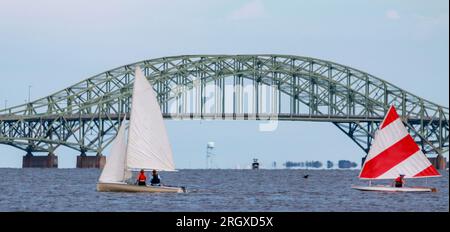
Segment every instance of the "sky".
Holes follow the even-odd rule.
[[[31,85],[31,100],[44,97],[104,71],[141,60],[184,54],[253,54],[266,53],[307,56],[331,61],[359,69],[385,80],[421,97],[444,106],[449,107],[449,4],[447,0],[420,1],[412,0],[317,0],[313,1],[237,0],[100,0],[93,1],[83,0],[0,0],[0,107],[22,104],[28,97],[28,90]],[[328,160],[334,161],[345,159],[359,162],[365,153],[331,123],[301,122],[280,122],[277,130],[270,132],[259,132],[259,122],[217,121],[166,121],[177,168],[205,168],[206,143],[213,140],[216,144],[214,163],[217,168],[247,167],[254,158],[259,158],[263,166],[268,167],[275,161],[279,168],[285,161]],[[0,144],[0,167],[21,167],[23,151]],[[56,150],[59,157],[59,168],[74,168],[77,152],[66,148]]]

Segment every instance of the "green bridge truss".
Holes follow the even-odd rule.
[[[165,118],[174,119],[251,120],[277,120],[330,122],[335,125],[367,153],[370,147],[374,132],[391,104],[395,105],[410,133],[426,154],[440,154],[448,151],[449,141],[449,109],[421,98],[367,73],[342,65],[314,58],[283,55],[188,55],[147,60],[113,69],[97,75],[49,96],[29,103],[0,111],[0,144],[10,145],[28,152],[45,152],[52,153],[60,146],[66,146],[84,153],[91,152],[101,154],[115,136],[120,119],[129,116],[132,87],[135,66],[140,66],[148,79],[153,84]]]

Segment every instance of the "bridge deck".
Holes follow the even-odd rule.
[[[358,116],[321,115],[301,114],[237,114],[227,113],[223,114],[207,113],[201,114],[195,113],[179,114],[167,113],[162,115],[165,119],[182,120],[203,120],[201,119],[210,120],[269,120],[292,121],[309,121],[324,122],[349,123],[357,121],[362,122],[381,122],[384,117]],[[0,115],[0,121],[9,122],[23,121],[28,122],[38,122],[53,121],[63,117],[65,121],[87,121],[95,119],[96,120],[119,120],[125,116],[122,114],[81,114],[83,115],[75,114],[67,115],[62,116],[54,115],[46,115],[38,116],[40,115],[28,116],[6,115]],[[408,122],[413,124],[420,123],[422,119],[416,118],[408,118]],[[423,123],[428,123],[437,119],[430,117],[422,118]],[[128,114],[126,116],[128,120],[131,115]]]

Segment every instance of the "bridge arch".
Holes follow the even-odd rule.
[[[308,57],[270,54],[266,55],[192,55],[168,57],[147,60],[123,66],[101,73],[51,95],[26,104],[0,111],[0,143],[7,144],[29,152],[52,152],[59,146],[66,146],[82,152],[101,152],[110,143],[116,132],[119,119],[129,114],[132,83],[134,79],[134,67],[139,65],[153,85],[165,117],[175,119],[287,120],[331,122],[335,125],[367,153],[374,133],[391,103],[395,105],[413,137],[425,153],[442,153],[448,151],[448,107],[444,107],[419,97],[381,79],[359,70],[332,62]]]

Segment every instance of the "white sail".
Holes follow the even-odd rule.
[[[134,83],[130,121],[127,155],[127,167],[132,170],[141,169],[149,170],[174,171],[175,167],[173,159],[173,155],[159,105],[152,86],[144,76],[140,68],[136,67],[135,79]]]
[[[127,175],[130,175],[125,171],[126,153],[126,132],[125,119],[121,125],[118,133],[112,144],[111,153],[107,158],[105,166],[100,177],[99,182],[106,183],[123,182]]]

